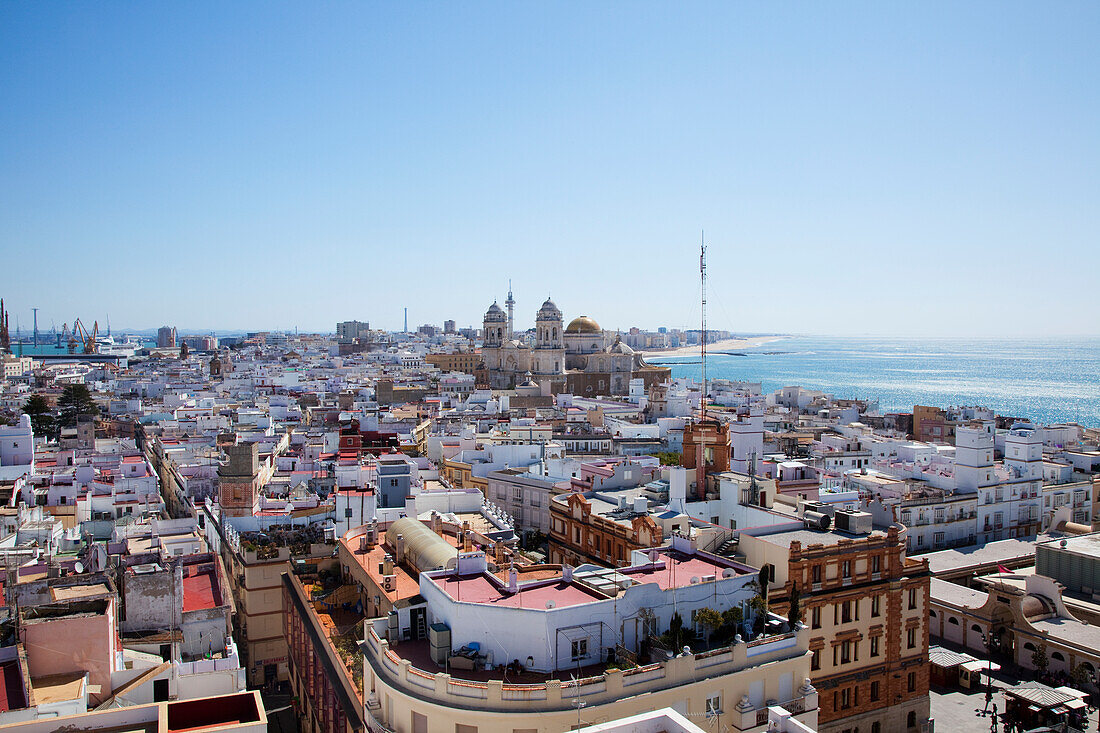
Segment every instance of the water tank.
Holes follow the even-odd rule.
[[[826,530],[829,528],[831,521],[830,517],[826,514],[814,511],[805,511],[803,517],[806,527],[811,529]]]

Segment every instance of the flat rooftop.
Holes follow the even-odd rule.
[[[690,585],[693,579],[700,579],[712,575],[721,580],[724,571],[732,570],[738,575],[750,574],[754,571],[729,564],[724,564],[700,555],[688,555],[675,551],[662,552],[659,559],[664,561],[665,568],[621,569],[620,572],[638,583],[655,583],[663,590]]]
[[[758,535],[760,539],[779,546],[788,547],[795,541],[799,541],[804,548],[810,545],[836,545],[842,540],[858,540],[870,537],[886,537],[885,533],[880,530],[875,530],[866,535],[850,533],[834,529],[828,530],[798,529]]]
[[[84,689],[85,672],[73,672],[71,673],[51,675],[32,679],[32,685],[36,704],[66,701],[76,699],[82,696]]]
[[[185,565],[183,581],[183,612],[214,608],[222,603],[221,596],[213,564]]]
[[[938,574],[998,563],[1025,561],[1035,557],[1035,544],[1034,540],[1018,539],[1007,539],[974,546],[939,551],[920,555],[921,559],[927,559],[932,574]]]
[[[1068,536],[1039,543],[1045,545],[1047,549],[1057,550],[1090,557],[1100,557],[1100,532],[1074,536]]]
[[[546,603],[552,601],[556,607],[565,607],[576,606],[598,600],[604,600],[602,596],[590,591],[575,583],[568,583],[561,581],[549,583],[532,588],[521,588],[518,592],[510,593],[492,583],[485,574],[461,577],[451,576],[434,579],[448,595],[456,601],[489,604],[519,608],[546,608]]]

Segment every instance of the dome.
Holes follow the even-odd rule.
[[[600,333],[602,329],[592,318],[582,315],[572,320],[568,325],[566,329],[566,333]]]
[[[606,353],[613,354],[633,355],[635,353],[634,349],[620,340],[615,340],[617,341],[606,349]]]
[[[557,320],[561,320],[562,316],[561,312],[549,297],[542,305],[536,317],[536,321]]]
[[[507,322],[507,316],[494,300],[494,302],[485,313],[484,321],[489,322]]]

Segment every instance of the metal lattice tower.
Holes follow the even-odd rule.
[[[706,294],[706,247],[703,232],[701,232],[700,261],[701,291],[701,350],[702,384],[701,415],[703,421],[706,417],[707,377],[707,344],[708,336],[706,314],[707,299]]]

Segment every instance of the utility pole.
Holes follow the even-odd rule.
[[[35,307],[31,309],[34,316],[34,329],[33,333],[34,337],[34,344],[36,348],[38,345],[38,335],[37,316],[37,312],[40,308]]]

